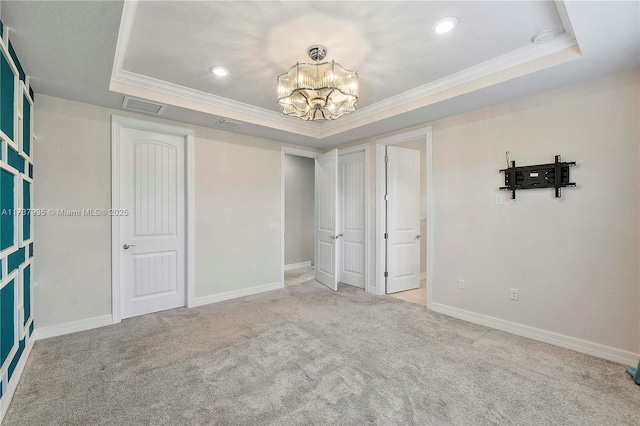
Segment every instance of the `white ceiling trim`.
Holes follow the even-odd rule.
[[[112,78],[117,75],[123,68],[125,56],[129,43],[136,13],[138,5],[138,1],[125,1],[123,7],[116,47],[112,71]]]
[[[555,5],[559,15],[560,19],[565,31],[565,33],[569,34],[575,38],[575,34],[566,9],[565,2],[561,0],[556,0]]]
[[[390,98],[359,110],[354,114],[343,116],[340,120],[327,122],[307,122],[280,114],[269,110],[135,73],[120,69],[112,76],[110,90],[132,96],[142,97],[176,106],[265,126],[314,138],[320,139],[362,126],[381,119],[387,118],[478,89],[577,58],[581,57],[575,38],[566,33],[554,40],[540,45],[530,45]],[[517,68],[523,65],[528,67],[518,70]],[[554,54],[561,55],[553,59]]]

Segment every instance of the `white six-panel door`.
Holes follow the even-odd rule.
[[[185,144],[184,137],[153,132],[120,126],[120,158],[113,161],[120,161],[120,207],[130,213],[120,219],[120,271],[121,317],[125,318],[178,307],[185,306]]]
[[[333,150],[317,158],[316,175],[316,279],[333,290],[337,291],[337,254],[338,245],[336,244],[338,219],[337,215],[338,179],[338,150]]]
[[[420,151],[392,146],[387,146],[387,192],[388,196],[387,207],[387,279],[386,292],[391,293],[418,288],[420,283]]]
[[[365,170],[365,151],[339,156],[339,234],[343,235],[337,240],[340,250],[339,271],[338,278],[340,282],[362,288],[365,286]]]

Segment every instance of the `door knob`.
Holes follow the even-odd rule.
[[[420,239],[421,237],[420,233],[419,235],[418,233],[416,236],[416,239]]]
[[[123,247],[123,249],[127,250],[128,249],[131,247],[136,246],[133,244],[124,244]]]
[[[336,235],[335,239],[337,239],[343,236],[343,234],[341,233],[337,235]]]
[[[329,238],[336,240],[344,235],[341,233],[335,236],[329,236]]]

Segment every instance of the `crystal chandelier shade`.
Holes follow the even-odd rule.
[[[336,119],[343,115],[354,111],[359,97],[357,72],[348,70],[333,61],[318,63],[298,63],[290,68],[289,71],[279,76],[277,94],[278,103],[282,106],[284,114],[295,116],[307,121]],[[313,60],[320,61],[326,56],[326,49],[321,46],[312,46],[308,51],[309,55]]]

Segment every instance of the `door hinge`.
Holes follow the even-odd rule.
[[[385,271],[384,273],[384,277],[387,278],[388,278],[388,272]]]
[[[384,157],[384,162],[387,163],[388,163],[389,159],[389,157],[387,156]]]
[[[387,194],[384,195],[384,200],[387,201],[389,201],[389,195]]]
[[[384,239],[388,239],[388,233],[385,233],[384,235]]]

